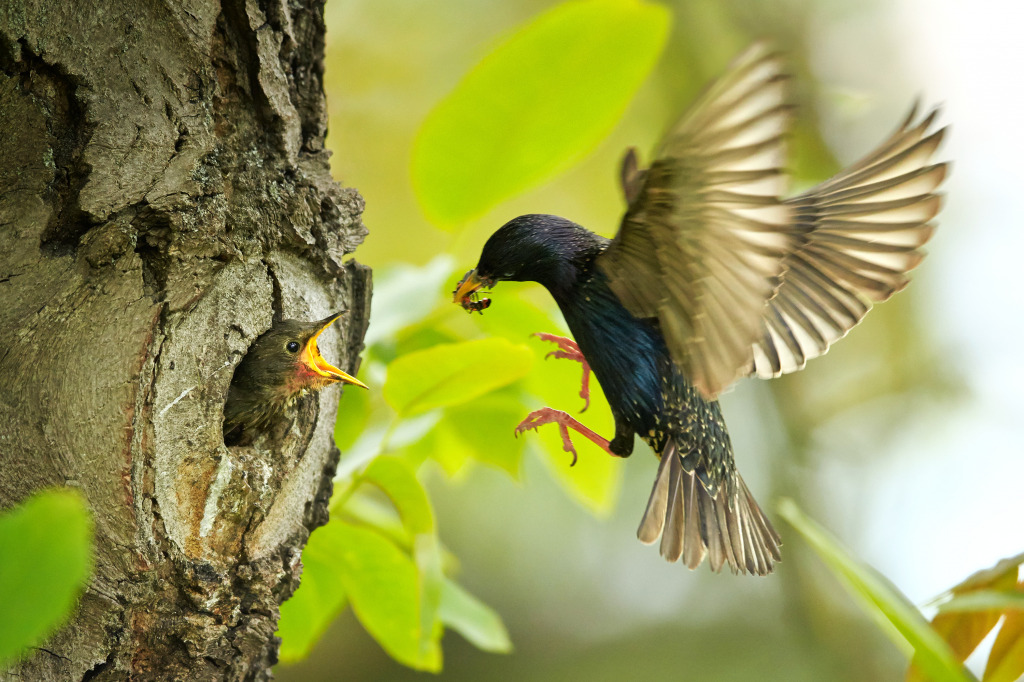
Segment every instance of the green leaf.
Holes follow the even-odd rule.
[[[28,647],[37,646],[72,615],[79,596],[87,583],[92,569],[92,521],[85,499],[74,489],[54,489],[36,494],[19,506],[0,514],[0,612],[0,669],[18,658]]]
[[[447,431],[459,444],[461,449],[478,461],[494,466],[505,471],[514,478],[518,478],[525,442],[523,438],[514,438],[514,428],[526,414],[521,401],[509,395],[491,394],[465,405],[448,408],[438,428]],[[449,453],[435,453],[435,459],[448,457]]]
[[[403,263],[386,268],[383,273],[374,271],[373,314],[364,341],[367,346],[392,339],[398,331],[419,321],[428,315],[438,300],[437,293],[448,277],[453,267],[454,259],[448,253],[437,256],[426,265],[418,267]]]
[[[976,680],[959,662],[948,645],[928,623],[917,608],[894,586],[878,572],[852,558],[834,537],[802,512],[793,500],[786,498],[779,502],[778,511],[804,538],[833,572],[847,587],[874,619],[892,625],[882,628],[902,651],[908,643],[916,655],[914,661],[928,678],[937,682],[968,682]]]
[[[995,566],[976,572],[953,588],[939,599],[947,598],[952,594],[952,599],[940,604],[939,611],[933,619],[931,625],[950,646],[958,661],[964,661],[998,624],[1003,615],[1002,606],[998,605],[993,609],[987,608],[994,603],[990,597],[980,596],[992,592],[1005,594],[1017,587],[1018,566],[1024,558],[1024,554],[999,561]],[[906,682],[922,682],[927,679],[921,670],[915,657],[907,673]]]
[[[441,655],[439,642],[434,632],[425,630],[421,622],[420,583],[416,565],[410,557],[390,541],[374,531],[340,521],[332,521],[325,528],[334,525],[333,540],[336,544],[341,582],[357,617],[365,628],[391,656],[401,663],[417,669],[438,672],[441,666]]]
[[[994,643],[987,663],[983,678],[984,682],[1017,682],[1024,673],[1024,613],[1013,612],[1007,614]]]
[[[577,463],[573,466],[571,453],[564,451],[558,427],[554,425],[545,425],[540,428],[538,433],[528,432],[525,437],[535,439],[544,453],[544,461],[555,479],[571,498],[595,515],[602,518],[607,517],[614,508],[621,487],[622,467],[624,463],[572,431],[570,435],[579,455]],[[656,463],[652,467],[652,474]]]
[[[443,584],[442,555],[437,536],[433,534],[419,534],[414,539],[414,558],[419,573],[421,598],[420,607],[420,627],[422,635],[420,639],[420,654],[426,658],[432,656],[435,650],[439,669],[441,664],[440,640],[443,633],[443,625],[440,618],[440,610]]]
[[[414,561],[390,539],[373,530],[338,520],[332,520],[311,535],[302,557],[304,566],[302,583],[293,596],[282,605],[278,633],[282,640],[280,659],[287,663],[305,658],[331,622],[349,601],[360,622],[389,655],[405,665],[422,670],[439,671],[441,658],[438,635],[422,627],[419,576]]]
[[[281,605],[277,634],[282,640],[279,655],[280,660],[285,663],[298,661],[307,657],[313,646],[322,636],[329,625],[346,606],[346,594],[340,578],[342,561],[338,523],[331,522],[312,533],[302,555],[303,570],[300,585],[293,595]]]
[[[526,440],[514,438],[514,427],[527,413],[520,398],[520,392],[503,389],[476,399],[470,403],[446,408],[435,428],[421,440],[402,449],[401,456],[408,461],[417,465],[429,458],[438,463],[450,478],[464,472],[467,462],[475,460],[501,469],[518,479]]]
[[[335,445],[343,452],[347,452],[356,442],[359,437],[366,429],[369,424],[374,396],[371,392],[353,387],[357,390],[345,390],[341,398],[337,414],[334,432]]]
[[[519,379],[528,373],[533,355],[529,349],[500,338],[489,338],[480,340],[440,345],[400,357],[391,363],[383,390],[384,399],[404,418],[441,407],[462,404]]]
[[[421,534],[433,534],[435,530],[434,514],[428,496],[415,474],[402,459],[389,455],[380,455],[370,464],[362,475],[364,481],[378,486],[388,497],[398,511],[404,525],[412,537]]]
[[[438,323],[437,318],[457,311],[453,305],[450,309],[446,306],[445,310],[437,316],[432,316],[413,325],[404,328],[396,335],[393,356],[388,358],[388,362],[405,355],[434,347],[441,344],[456,343],[466,340],[466,335],[454,333]]]
[[[452,92],[430,112],[418,134],[412,156],[413,186],[429,219],[451,226],[481,214],[497,203],[552,176],[594,149],[616,124],[631,99],[652,70],[669,34],[671,13],[661,5],[635,0],[576,0],[560,4],[523,25],[464,76]]]
[[[436,427],[420,440],[407,446],[401,450],[401,456],[412,464],[418,466],[428,459],[432,459],[440,465],[449,477],[462,473],[472,453],[452,427],[451,421],[447,418],[448,410],[444,410],[444,417],[439,421]]]
[[[501,336],[513,342],[528,343],[530,347],[538,350],[546,344],[541,344],[530,335],[540,332],[544,332],[564,335],[568,333],[565,324],[546,291],[534,283],[525,283],[503,282],[500,286],[488,295],[493,303],[483,315],[474,315],[470,317],[476,327],[483,331],[487,336]],[[547,308],[543,308],[533,301],[526,299],[525,294],[542,292]]]
[[[571,429],[569,433],[579,457],[576,465],[571,467],[572,455],[564,450],[558,426],[548,423],[535,431],[526,431],[519,438],[538,445],[543,453],[543,460],[557,482],[573,499],[598,516],[607,516],[615,506],[621,486],[623,461],[611,456],[591,441]],[[591,430],[608,439],[614,435],[614,421],[610,408],[599,384],[594,376],[590,377],[590,407],[580,413],[585,401],[579,396],[582,374],[579,362],[563,359],[550,358],[537,363],[527,382],[527,389],[539,398],[543,405],[567,412]],[[530,347],[541,359],[557,346],[533,337]],[[653,474],[657,463],[652,457],[648,464]]]
[[[407,529],[398,515],[392,503],[378,495],[367,494],[369,489],[360,489],[348,494],[344,494],[332,502],[330,513],[332,519],[341,519],[372,528],[398,546],[411,552],[412,548],[412,540]]]
[[[440,617],[445,625],[455,630],[477,647],[485,651],[496,653],[509,653],[513,648],[507,631],[498,614],[454,582],[446,579],[441,594]]]
[[[1009,588],[1015,585],[1019,568],[1024,562],[1024,553],[1002,559],[993,566],[976,572],[960,583],[949,590],[949,593],[956,595],[964,594],[975,590],[1003,587]]]
[[[988,590],[980,590],[956,597],[939,605],[939,613],[962,612],[972,612],[992,610],[1024,610],[1024,592],[1014,591]]]

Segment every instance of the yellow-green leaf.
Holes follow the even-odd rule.
[[[404,550],[411,552],[413,539],[391,503],[377,495],[368,494],[370,490],[361,488],[353,492],[341,494],[332,504],[330,511],[331,519],[343,519],[359,525],[370,527]]]
[[[554,7],[524,25],[482,59],[430,113],[418,133],[413,152],[412,171],[414,189],[429,219],[452,226],[484,212],[495,204],[554,175],[595,148],[613,127],[657,61],[669,33],[671,15],[665,6],[639,0],[573,0]]]
[[[620,489],[624,462],[611,456],[591,441],[571,429],[569,435],[579,456],[576,466],[571,466],[572,454],[564,450],[558,425],[547,424],[534,431],[526,431],[519,438],[541,446],[545,462],[554,477],[572,498],[596,515],[607,515],[613,509]],[[544,405],[568,413],[585,426],[606,439],[611,439],[614,434],[614,422],[609,405],[595,377],[590,376],[590,406],[583,412],[584,401],[580,396],[582,372],[581,365],[573,360],[550,358],[536,363],[527,383],[528,390],[539,398]],[[533,337],[530,348],[541,358],[558,346]],[[653,476],[657,463],[652,457],[647,463]]]
[[[952,588],[949,592],[956,595],[965,594],[972,591],[991,588],[1009,588],[1015,584],[1019,568],[1024,562],[1024,552],[1001,560],[991,567],[977,571],[960,583]]]
[[[939,607],[939,613],[969,612],[1012,610],[1024,610],[1024,591],[980,590],[955,597],[949,601],[942,603]]]
[[[302,554],[303,568],[300,585],[291,597],[281,605],[277,634],[282,640],[279,657],[284,664],[304,659],[332,621],[344,609],[346,602],[345,591],[340,579],[342,546],[338,523],[331,522],[312,533]]]
[[[402,356],[391,363],[383,390],[384,398],[401,417],[410,416],[441,407],[463,404],[523,377],[528,373],[532,360],[530,349],[499,337],[451,344],[443,344]]]
[[[539,430],[539,435],[529,431],[526,436],[539,443],[544,453],[544,460],[555,479],[571,498],[599,517],[606,517],[615,506],[621,485],[623,461],[608,454],[573,431],[569,432],[579,455],[577,463],[572,467],[572,454],[563,450],[558,427],[554,425],[544,425]],[[652,476],[657,463],[652,459]]]
[[[442,554],[439,541],[435,534],[420,534],[415,537],[413,550],[413,554],[420,578],[420,651],[421,657],[428,658],[436,657],[438,670],[441,666],[441,650],[439,644],[443,631],[443,625],[439,615],[442,596],[442,586],[444,578],[442,568]]]
[[[988,660],[982,682],[1016,682],[1024,673],[1024,613],[1016,611],[1007,614],[994,643]]]
[[[846,586],[875,620],[883,620],[893,627],[882,629],[902,651],[908,643],[916,655],[915,660],[927,678],[935,682],[977,682],[956,658],[949,646],[928,623],[917,608],[893,585],[874,569],[854,559],[833,536],[802,512],[793,500],[787,498],[779,502],[778,511],[804,538],[833,572]]]
[[[1024,554],[997,562],[995,566],[975,573],[949,591],[953,598],[939,604],[939,611],[932,621],[932,626],[950,646],[958,660],[964,661],[999,622],[1002,615],[1002,609],[1010,607],[1014,598],[1019,604],[1024,594],[1010,591],[1017,586],[1018,565],[1024,560]],[[927,678],[918,666],[916,656],[907,673],[907,682],[925,682]]]
[[[513,648],[507,631],[499,615],[492,609],[452,581],[445,579],[441,595],[440,616],[443,623],[458,632],[470,642],[482,650],[497,653],[509,653]]]
[[[437,294],[453,266],[453,258],[446,253],[434,257],[427,265],[419,267],[403,263],[395,264],[381,271],[374,269],[373,313],[364,341],[367,346],[391,340],[400,330],[418,322],[428,315],[437,301]]]
[[[369,424],[374,396],[370,391],[358,389],[344,391],[337,414],[334,432],[335,445],[343,452],[347,452],[364,432]]]
[[[440,644],[433,631],[424,631],[421,621],[420,584],[416,565],[411,558],[389,540],[372,530],[339,521],[331,521],[328,526],[334,525],[338,552],[339,576],[357,617],[364,627],[391,656],[401,663],[417,669],[438,672],[441,666]]]
[[[526,414],[521,402],[506,394],[485,396],[472,403],[447,409],[438,427],[449,432],[474,459],[497,467],[507,472],[518,479],[525,439],[514,439],[514,427]]]
[[[92,522],[86,502],[77,491],[70,489],[57,489],[38,493],[19,506],[0,515],[0,660],[0,669],[17,658],[29,647],[41,645],[46,637],[70,617],[91,573],[92,565]]]
[[[471,315],[474,325],[488,336],[501,336],[513,342],[528,343],[530,347],[539,350],[545,345],[530,335],[541,332],[563,335],[567,333],[564,321],[559,316],[555,317],[549,311],[558,311],[548,293],[537,283],[524,283],[504,282],[488,295],[493,302],[484,315]],[[525,297],[529,293],[538,294],[549,307],[543,308]],[[555,349],[551,347],[544,351]]]
[[[374,459],[362,475],[364,481],[378,486],[388,497],[394,505],[411,536],[434,533],[435,528],[433,512],[428,496],[414,473],[402,459],[389,455],[381,455]]]
[[[447,417],[449,410],[445,410],[445,414],[434,429],[421,439],[403,448],[400,453],[403,458],[413,464],[418,466],[428,459],[432,459],[440,465],[448,476],[452,477],[464,472],[465,465],[473,454],[452,427]]]

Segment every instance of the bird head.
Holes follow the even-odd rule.
[[[573,222],[553,215],[532,214],[517,217],[499,228],[486,242],[477,266],[459,284],[454,293],[454,302],[469,310],[478,309],[472,306],[473,297],[480,289],[493,287],[498,281],[536,281],[554,293],[571,286],[585,260],[604,248],[607,241]]]
[[[311,322],[288,320],[277,323],[255,341],[236,370],[234,381],[241,388],[254,391],[270,400],[290,397],[306,390],[319,390],[330,384],[341,382],[367,388],[363,383],[326,361],[321,354],[317,343],[318,337],[343,313],[337,313],[322,320]]]

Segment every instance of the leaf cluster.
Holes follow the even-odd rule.
[[[85,500],[76,490],[65,488],[41,491],[16,507],[0,514],[0,613],[0,670],[16,661],[32,648],[41,646],[47,637],[71,617],[92,572],[93,523]]]

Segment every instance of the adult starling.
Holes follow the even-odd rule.
[[[240,435],[238,430],[247,431],[263,427],[297,397],[307,391],[316,391],[338,381],[368,388],[363,383],[327,362],[321,355],[317,342],[319,335],[344,313],[337,313],[319,321],[311,322],[284,320],[274,325],[254,342],[236,369],[229,389],[224,411],[224,437]]]
[[[668,133],[649,169],[639,170],[633,149],[624,158],[621,181],[628,206],[615,239],[607,240],[568,220],[550,215],[523,215],[507,223],[488,238],[477,266],[456,288],[455,302],[470,310],[478,309],[477,291],[503,280],[539,282],[554,296],[576,341],[542,334],[561,346],[555,355],[579,360],[599,378],[615,419],[615,436],[609,443],[565,413],[547,407],[530,414],[515,431],[558,423],[566,450],[575,454],[567,430],[575,429],[617,457],[629,456],[636,433],[661,457],[656,479],[637,534],[645,544],[661,539],[661,555],[697,568],[707,554],[713,571],[727,563],[735,573],[769,574],[780,557],[780,538],[738,474],[717,396],[740,376],[774,377],[800,369],[860,321],[873,302],[884,300],[909,283],[905,273],[920,262],[941,202],[935,191],[946,175],[947,165],[930,161],[945,131],[929,132],[936,111],[916,123],[916,108],[892,135],[862,160],[805,193],[785,200],[784,138],[791,116],[787,81],[779,55],[758,44],[738,57],[723,77],[707,89]]]

